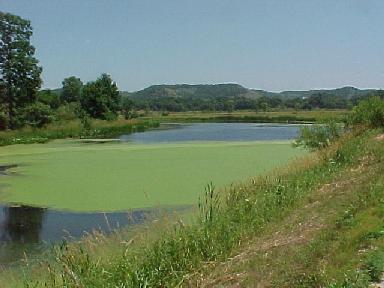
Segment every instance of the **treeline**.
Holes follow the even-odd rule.
[[[290,98],[282,96],[263,96],[256,98],[251,98],[244,96],[221,97],[223,96],[206,98],[202,97],[170,97],[170,96],[151,98],[142,98],[136,97],[132,98],[135,109],[142,110],[165,111],[173,112],[192,111],[224,111],[231,112],[235,110],[245,110],[264,111],[286,109],[306,110],[319,109],[349,109],[355,106],[362,100],[368,96],[372,96],[376,95],[384,99],[384,91],[379,90],[370,92],[364,95],[347,98],[340,96],[327,93],[316,93],[308,97],[302,97]]]
[[[37,92],[37,102],[41,103],[53,111],[58,119],[69,120],[77,117],[84,121],[89,117],[92,118],[106,120],[115,120],[121,114],[127,119],[133,118],[137,116],[133,111],[133,103],[130,99],[122,98],[116,84],[108,74],[102,74],[99,78],[84,85],[80,78],[73,76],[66,78],[62,81],[62,88],[54,90],[46,89]]]
[[[128,99],[122,100],[116,84],[109,75],[103,74],[96,80],[83,84],[80,79],[73,76],[62,80],[63,87],[59,92],[48,90],[39,91],[42,83],[41,77],[42,67],[38,66],[38,61],[35,57],[35,48],[31,45],[32,27],[29,21],[13,14],[0,12],[0,130],[14,130],[24,126],[41,127],[54,121],[80,119],[85,128],[89,125],[89,118],[94,118],[108,120],[115,120],[121,112],[127,118],[134,116],[131,112],[132,102]]]

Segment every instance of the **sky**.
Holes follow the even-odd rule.
[[[43,88],[58,88],[64,78],[74,75],[86,82],[94,80],[103,73],[110,74],[121,90],[134,91],[156,84],[200,84],[237,83],[249,88],[262,89],[270,91],[297,90],[351,86],[362,88],[384,88],[384,0],[151,0],[0,0],[0,11],[12,13],[30,20],[34,31],[32,42],[36,49],[36,55],[43,69]]]

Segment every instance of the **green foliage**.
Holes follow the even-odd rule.
[[[340,281],[333,281],[329,283],[326,283],[326,285],[320,285],[323,283],[319,282],[314,284],[318,285],[314,287],[318,287],[337,288],[365,288],[369,287],[370,283],[369,278],[366,274],[358,271],[349,271],[351,272],[345,274],[343,279]],[[312,287],[310,286],[305,286],[308,287]]]
[[[82,127],[84,135],[89,135],[91,128],[91,120],[88,114],[82,109],[78,109],[77,114],[80,120]]]
[[[198,205],[200,214],[201,216],[201,220],[205,223],[212,222],[216,216],[216,212],[220,207],[220,201],[218,193],[215,193],[215,188],[211,182],[210,184],[208,184],[205,190],[205,195],[204,200],[199,199]]]
[[[32,103],[36,100],[36,92],[41,84],[40,76],[42,69],[38,66],[38,62],[34,56],[35,49],[30,43],[30,38],[32,35],[32,28],[29,21],[18,16],[7,13],[0,12],[0,70],[1,74],[0,81],[1,90],[0,97],[0,101],[4,104],[8,119],[9,128],[15,128],[21,124],[18,118],[21,110],[26,106]]]
[[[351,87],[344,87],[339,89],[327,90],[291,91],[285,91],[280,93],[276,93],[259,90],[247,89],[239,85],[235,84],[201,85],[155,85],[133,93],[122,92],[123,95],[133,100],[136,108],[144,110],[148,107],[154,111],[169,111],[173,112],[190,111],[223,111],[232,112],[232,110],[244,110],[265,111],[284,108],[305,110],[320,109],[348,109],[356,104],[369,94],[374,93],[380,93],[373,90],[361,90]]]
[[[42,90],[37,93],[37,101],[50,106],[53,109],[58,109],[61,103],[60,100],[59,94],[52,91],[53,90],[47,89],[46,90]]]
[[[365,259],[363,264],[363,268],[367,270],[368,274],[369,275],[372,282],[380,282],[382,279],[384,271],[384,251],[379,251],[375,250],[371,252],[370,252]]]
[[[129,119],[134,118],[134,110],[133,112],[134,103],[132,100],[127,97],[123,97],[121,100],[121,109],[125,119]]]
[[[334,141],[340,137],[342,130],[341,124],[338,123],[334,120],[330,119],[317,124],[312,125],[308,125],[300,127],[299,136],[295,143],[296,145],[310,148],[314,149],[323,148],[328,146]]]
[[[102,74],[95,82],[90,82],[85,85],[84,84],[82,96],[80,100],[81,105],[84,110],[92,117],[101,119],[110,120],[116,119],[119,108],[120,100],[120,95],[118,89],[116,85],[112,80],[110,76],[106,74]]]
[[[373,96],[361,101],[353,110],[349,120],[352,125],[362,125],[367,126],[372,128],[379,127],[384,127],[384,100],[377,96]]]
[[[229,112],[229,113],[234,111],[235,105],[233,100],[229,100],[223,103],[225,104],[223,106],[225,107],[223,107],[225,111]]]
[[[57,119],[59,122],[64,121],[69,121],[77,119],[79,116],[79,111],[82,110],[79,103],[73,102],[71,103],[66,103],[60,106],[56,111]]]
[[[141,121],[137,123],[131,123],[115,121],[117,122],[89,124],[91,123],[79,123],[78,119],[77,121],[50,124],[46,127],[34,129],[30,129],[27,127],[19,130],[15,130],[0,132],[0,146],[20,144],[45,143],[53,139],[78,138],[90,138],[88,137],[96,138],[105,138],[114,137],[126,133],[131,133],[140,127],[140,130],[144,130],[153,127],[158,127],[159,123],[155,121]],[[88,129],[88,125],[90,125],[92,129]]]
[[[22,116],[25,124],[29,125],[33,127],[37,127],[40,128],[47,124],[52,122],[53,120],[53,112],[49,106],[45,104],[37,102],[27,106],[23,109],[23,113]]]
[[[214,98],[220,96],[225,98],[243,94],[247,92],[247,89],[237,84],[227,84],[205,85],[192,85],[183,84],[179,85],[154,85],[137,92],[132,95],[135,98],[142,98],[146,99],[155,98],[173,97],[198,98]]]
[[[62,85],[61,101],[64,102],[70,103],[71,102],[77,102],[80,100],[83,84],[79,77],[71,76],[71,77],[65,78],[62,82],[63,87]]]

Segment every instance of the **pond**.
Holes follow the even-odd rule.
[[[139,133],[135,133],[127,135],[122,135],[120,138],[121,141],[136,143],[164,143],[175,142],[198,141],[257,141],[280,140],[291,140],[297,137],[299,128],[301,126],[290,124],[273,124],[243,123],[199,123],[189,124],[170,123],[166,124],[162,124],[159,129]]]
[[[220,187],[257,175],[285,163],[291,158],[304,154],[303,150],[293,148],[288,140],[295,138],[298,132],[298,126],[290,125],[235,123],[201,123],[197,124],[166,124],[155,130],[120,136],[120,143],[81,143],[81,141],[55,141],[45,144],[20,145],[0,147],[0,191],[4,192],[0,196],[6,204],[0,205],[0,265],[9,265],[22,257],[24,251],[37,256],[42,249],[65,238],[78,239],[86,233],[96,230],[108,233],[114,229],[143,222],[148,217],[153,217],[159,209],[185,209],[197,203],[199,193],[203,191],[206,184],[211,182]]]

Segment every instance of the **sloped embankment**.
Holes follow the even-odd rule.
[[[384,195],[384,138],[382,133],[375,137],[361,137],[360,144],[355,146],[361,149],[354,161],[336,173],[327,181],[318,185],[300,201],[300,205],[290,211],[283,219],[268,224],[261,235],[250,238],[242,245],[226,260],[212,265],[206,264],[204,268],[190,277],[189,285],[201,287],[366,287],[372,282],[381,282],[384,268],[384,207],[383,203]],[[357,142],[353,141],[344,145],[349,146]],[[381,287],[380,284],[370,284],[375,287]]]

